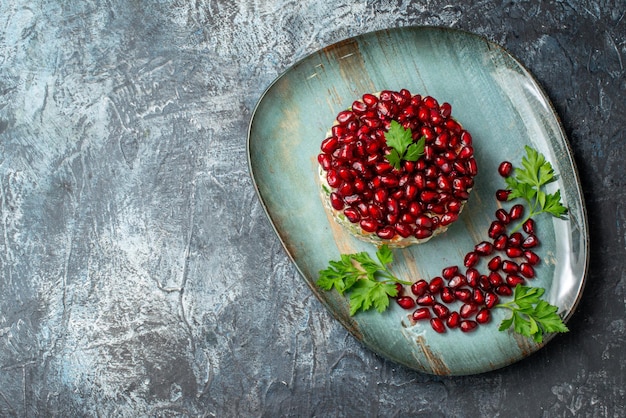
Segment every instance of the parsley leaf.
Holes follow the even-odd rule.
[[[512,311],[511,317],[503,320],[500,325],[499,330],[503,331],[512,327],[515,332],[525,336],[533,338],[534,342],[541,343],[543,340],[543,335],[547,333],[564,332],[570,331],[557,313],[558,308],[541,299],[545,291],[543,288],[530,287],[524,286],[518,284],[515,288],[514,293],[514,299],[509,302],[499,304],[494,307],[499,308],[504,308]]]
[[[392,119],[389,130],[385,134],[386,143],[391,149],[386,157],[390,164],[396,169],[400,169],[402,160],[411,161],[417,161],[424,153],[425,141],[425,137],[421,137],[416,143],[413,140],[411,129],[405,129],[401,124]]]
[[[507,177],[505,181],[510,192],[508,200],[512,200],[517,198],[521,198],[527,201],[530,207],[530,212],[526,217],[513,231],[517,230],[527,219],[542,213],[548,213],[556,217],[563,218],[567,213],[567,208],[562,204],[560,191],[550,194],[544,190],[544,186],[556,181],[557,177],[551,164],[546,160],[545,156],[529,146],[525,146],[526,156],[522,157],[521,167],[516,168],[513,176]]]
[[[376,251],[376,259],[372,258],[366,251],[352,254],[342,254],[339,261],[329,261],[329,267],[319,272],[319,277],[316,283],[320,288],[331,291],[334,287],[340,294],[349,293],[350,307],[350,315],[354,315],[360,310],[365,311],[374,308],[381,313],[389,306],[389,298],[397,296],[396,282],[410,286],[411,282],[401,280],[394,276],[388,266],[393,262],[393,254],[387,245],[383,245]]]

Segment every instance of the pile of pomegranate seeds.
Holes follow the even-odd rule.
[[[323,171],[323,177],[330,189],[328,198],[333,209],[344,214],[348,221],[359,226],[362,234],[379,237],[379,242],[391,243],[408,239],[417,242],[425,241],[457,220],[473,185],[478,166],[473,156],[472,137],[451,115],[451,106],[447,103],[439,104],[434,97],[415,95],[404,89],[398,92],[385,90],[378,95],[366,94],[352,104],[351,108],[339,113],[328,137],[322,143],[318,161]],[[392,166],[385,156],[391,151],[384,138],[392,120],[399,122],[405,130],[410,128],[414,143],[424,136],[425,142],[423,155],[416,161],[402,161],[399,169]]]
[[[396,300],[403,309],[414,309],[411,317],[413,321],[429,320],[432,328],[439,333],[444,333],[449,328],[458,328],[465,332],[473,331],[481,324],[489,323],[491,316],[491,309],[498,304],[500,297],[511,296],[516,285],[524,285],[526,281],[535,278],[534,266],[538,264],[541,258],[532,250],[540,244],[535,232],[535,223],[531,218],[524,220],[524,205],[516,204],[508,211],[501,208],[495,212],[495,217],[488,230],[489,239],[479,243],[465,256],[463,266],[450,266],[443,269],[441,275],[429,280],[419,280],[410,287],[410,292],[405,291],[404,287],[399,287],[400,292]],[[507,229],[515,221],[522,222],[522,232],[507,233]],[[511,173],[510,163],[504,161],[499,168],[500,174],[505,177]],[[481,272],[478,266],[484,266]]]

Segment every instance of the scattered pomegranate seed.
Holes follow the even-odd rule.
[[[527,263],[521,263],[519,267],[519,272],[525,277],[531,279],[535,277],[535,273],[534,269],[531,264]]]
[[[411,291],[414,295],[419,297],[420,296],[424,295],[428,289],[429,285],[427,281],[422,279],[421,279],[411,285]]]
[[[444,287],[441,292],[441,300],[445,303],[453,303],[456,299],[456,297],[453,289],[449,287]]]
[[[458,266],[449,266],[451,267],[447,267],[442,270],[442,277],[448,280],[452,279],[454,276],[458,274],[459,270]]]
[[[460,328],[462,332],[469,332],[474,331],[478,324],[476,321],[472,320],[462,320],[460,323]]]
[[[442,290],[444,286],[444,280],[440,277],[436,276],[438,277],[433,278],[430,283],[429,286],[429,291],[433,294],[439,293]]]
[[[435,303],[435,299],[432,294],[427,293],[417,298],[416,302],[418,305],[425,306],[431,306]]]
[[[398,305],[404,309],[411,309],[415,307],[415,300],[412,298],[407,296],[403,296],[396,299]]]
[[[511,296],[512,294],[512,289],[507,285],[500,285],[495,289],[497,294],[503,296]]]
[[[437,317],[441,319],[445,319],[450,315],[450,311],[449,308],[444,305],[440,303],[435,303],[432,308],[433,311]]]
[[[523,251],[521,248],[517,247],[507,247],[505,251],[506,251],[507,256],[508,256],[511,258],[515,258],[520,257],[523,255]]]
[[[494,271],[494,272],[500,269],[502,265],[502,260],[500,256],[495,256],[488,262],[488,266],[489,270]]]
[[[454,290],[454,294],[456,299],[462,302],[469,302],[472,298],[472,293],[469,289],[461,288],[463,289],[458,289]]]
[[[454,328],[458,327],[461,321],[461,318],[459,313],[455,311],[451,312],[446,321],[446,325],[450,328]]]
[[[480,324],[484,324],[489,322],[491,317],[490,310],[485,308],[482,308],[476,315],[476,322]]]
[[[524,212],[524,206],[520,204],[515,204],[511,209],[509,213],[511,220],[515,220],[519,219],[523,216]]]
[[[534,234],[535,228],[535,223],[533,219],[531,218],[529,218],[523,223],[522,227],[525,232],[529,234]]]
[[[496,211],[495,215],[497,219],[505,225],[509,224],[511,219],[507,211],[501,208]]]
[[[469,318],[473,316],[478,312],[478,305],[470,302],[471,303],[464,303],[461,307],[459,311],[461,318],[465,318],[463,319]]]
[[[416,321],[422,320],[424,319],[428,319],[431,317],[431,313],[429,308],[423,307],[424,308],[419,308],[414,311],[412,315],[412,319]]]
[[[537,237],[534,235],[528,235],[530,236],[526,237],[522,243],[522,248],[527,249],[529,249],[535,247],[539,245],[539,241]]]
[[[496,197],[498,201],[505,202],[507,201],[509,196],[511,192],[510,190],[502,189],[496,191]]]
[[[499,165],[498,170],[499,174],[503,177],[508,177],[511,173],[513,167],[512,163],[508,162],[509,161],[504,161]]]
[[[479,254],[484,256],[491,255],[493,252],[493,246],[490,242],[483,241],[475,246],[475,252]]]
[[[519,266],[514,262],[510,260],[504,260],[502,264],[502,269],[505,273],[509,274],[513,274],[518,272],[519,268]]]
[[[499,298],[495,293],[491,292],[486,292],[485,295],[485,306],[488,308],[492,308],[499,302]]]
[[[436,332],[441,333],[445,333],[446,331],[445,325],[443,321],[439,318],[431,318],[430,321],[431,326]]]
[[[474,252],[468,252],[464,259],[464,265],[467,267],[472,267],[476,265],[479,260],[479,256],[478,253]]]
[[[524,257],[525,257],[529,264],[533,265],[537,265],[540,261],[540,259],[538,255],[532,251],[528,250],[527,250],[523,252]]]

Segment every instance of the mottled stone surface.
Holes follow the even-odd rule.
[[[625,417],[626,269],[626,183],[624,174],[626,114],[626,5],[623,1],[491,2],[426,2],[256,1],[135,2],[126,0],[71,2],[4,0],[0,8],[0,416],[444,416]],[[540,352],[510,367],[478,376],[445,378],[423,375],[390,363],[366,350],[327,313],[298,276],[264,214],[249,177],[246,156],[246,131],[254,105],[271,81],[300,58],[330,43],[375,29],[416,24],[455,27],[475,32],[503,45],[535,74],[555,105],[569,137],[579,169],[588,210],[591,235],[591,262],[585,294],[570,324],[571,332],[556,338]]]

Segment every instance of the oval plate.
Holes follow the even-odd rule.
[[[479,171],[472,194],[460,218],[448,231],[425,244],[394,251],[393,269],[398,277],[408,280],[428,279],[440,274],[443,266],[462,265],[464,255],[478,242],[483,240],[498,204],[493,193],[506,185],[496,172],[499,163],[506,160],[519,164],[527,144],[544,154],[559,175],[557,184],[569,212],[567,221],[542,215],[536,219],[542,243],[538,251],[542,259],[531,285],[546,288],[545,297],[567,321],[581,296],[588,264],[588,239],[586,214],[574,161],[561,125],[548,98],[530,73],[501,47],[481,37],[457,30],[428,27],[406,27],[375,32],[345,40],[307,56],[274,81],[257,104],[249,127],[248,154],[251,175],[267,214],[287,252],[314,293],[351,334],[376,353],[413,369],[439,375],[466,375],[493,370],[515,362],[538,350],[551,336],[539,344],[509,331],[498,332],[498,325],[508,314],[502,309],[493,310],[492,322],[467,335],[455,329],[438,335],[425,320],[411,325],[406,312],[394,303],[382,314],[373,310],[350,317],[347,299],[336,292],[322,291],[315,285],[319,272],[343,253],[366,251],[373,255],[377,248],[351,237],[328,217],[321,202],[316,172],[320,144],[338,112],[348,107],[364,93],[405,88],[416,94],[429,95],[451,104],[454,117],[472,133]]]

